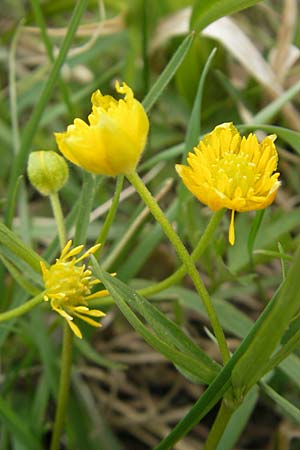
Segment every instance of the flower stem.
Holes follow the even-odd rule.
[[[56,221],[61,249],[63,249],[66,243],[66,233],[63,214],[60,202],[59,197],[57,192],[50,194],[50,200],[54,216]]]
[[[51,443],[50,450],[58,450],[59,446],[60,438],[64,424],[69,393],[70,383],[70,379],[72,359],[72,345],[73,333],[66,322],[64,325],[64,330],[63,345],[61,363],[61,369],[59,387],[58,399],[55,419]]]
[[[127,177],[149,209],[154,217],[161,226],[174,247],[179,257],[185,266],[187,272],[190,276],[194,284],[196,289],[200,296],[206,309],[209,318],[216,338],[218,343],[224,364],[230,359],[230,355],[222,327],[221,327],[212,302],[203,282],[196,268],[193,260],[179,237],[171,225],[161,209],[136,172],[126,176]]]
[[[216,418],[208,436],[208,438],[205,443],[203,450],[216,450],[218,444],[220,440],[235,409],[227,403],[226,399],[223,399],[219,410]]]
[[[60,439],[64,424],[69,393],[70,385],[70,379],[72,359],[72,348],[73,334],[68,324],[65,321],[64,325],[63,346],[61,360],[61,367],[59,385],[59,390],[57,402],[56,412],[51,443],[50,450],[58,450],[60,446]],[[63,214],[59,198],[57,193],[50,194],[50,199],[57,226],[61,249],[65,248],[66,240],[66,232]]]
[[[31,310],[33,308],[44,301],[44,292],[43,292],[41,293],[40,293],[30,300],[21,305],[20,306],[0,314],[0,322],[2,322],[10,320],[20,316]]]
[[[103,245],[105,242],[109,232],[109,230],[114,220],[118,205],[121,191],[122,191],[123,186],[124,176],[118,176],[114,195],[111,206],[105,220],[98,237],[96,241],[96,244],[101,244],[101,246],[94,255],[98,258],[103,248]]]
[[[196,262],[204,251],[211,240],[214,232],[215,231],[223,216],[226,209],[221,209],[213,214],[205,230],[197,244],[191,255],[193,262]],[[142,295],[146,296],[155,294],[164,290],[178,282],[183,278],[187,271],[184,263],[182,266],[177,269],[174,273],[160,282],[137,291]]]

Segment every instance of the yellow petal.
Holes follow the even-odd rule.
[[[72,331],[78,338],[82,339],[82,334],[79,328],[73,321],[67,320],[67,322]]]
[[[234,222],[234,218],[235,212],[233,209],[231,212],[231,217],[229,231],[229,243],[232,245],[234,245],[235,241],[235,237]]]

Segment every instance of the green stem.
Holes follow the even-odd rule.
[[[225,208],[214,213],[209,222],[197,245],[191,255],[190,255],[194,263],[197,261],[208,245],[211,240],[214,233],[224,214]],[[184,264],[171,275],[160,282],[137,291],[142,295],[146,296],[153,295],[164,290],[178,282],[183,278],[187,271],[185,264]]]
[[[223,399],[221,405],[214,423],[211,429],[207,440],[205,443],[203,450],[216,450],[218,444],[221,438],[234,411],[233,407],[227,403],[226,399]]]
[[[161,226],[174,247],[179,257],[185,266],[187,272],[190,276],[194,284],[196,289],[200,296],[206,309],[209,318],[216,338],[218,343],[224,364],[230,359],[230,353],[225,338],[223,330],[220,324],[210,297],[199,275],[192,258],[186,249],[179,237],[174,230],[157,203],[136,172],[126,176],[127,177],[149,209],[154,217]]]
[[[124,177],[125,176],[118,176],[116,184],[115,194],[114,195],[111,206],[105,220],[98,237],[96,241],[97,244],[101,243],[101,247],[98,250],[94,256],[99,257],[101,252],[103,248],[103,244],[104,244],[106,240],[111,226],[114,220],[119,202],[120,195],[123,187]]]
[[[26,313],[32,309],[39,304],[43,302],[44,298],[44,292],[42,292],[30,300],[25,302],[25,303],[20,306],[13,309],[0,314],[0,322],[2,322],[10,320],[20,316]]]
[[[225,208],[214,213],[209,222],[205,230],[191,255],[193,262],[196,262],[204,251],[211,240],[214,233],[224,214]],[[171,275],[160,282],[146,287],[136,291],[141,295],[146,296],[150,296],[158,293],[168,288],[178,282],[183,278],[186,273],[186,267],[184,264]],[[94,306],[108,306],[114,303],[112,297],[108,296],[103,298],[93,300],[90,304]],[[110,265],[110,261],[105,260],[105,265],[108,266]]]
[[[66,243],[66,233],[63,214],[60,202],[59,197],[57,192],[50,194],[50,200],[54,216],[56,221],[61,249],[63,249]]]
[[[73,334],[67,323],[65,321],[64,328],[64,333],[62,354],[61,363],[61,369],[59,387],[58,400],[55,419],[51,443],[50,450],[59,450],[60,437],[63,429],[64,424],[69,393],[70,383],[70,379],[72,359],[72,346]]]

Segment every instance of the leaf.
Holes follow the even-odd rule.
[[[218,365],[214,362],[195,344],[184,334],[178,326],[167,318],[156,308],[131,288],[102,270],[94,257],[91,257],[96,274],[108,290],[118,306],[127,319],[136,330],[146,341],[149,344],[168,359],[181,368],[186,372],[190,373],[193,378],[197,378],[198,382],[210,383],[219,370]],[[135,309],[145,318],[156,334],[151,333],[134,312],[131,308]]]
[[[24,169],[27,157],[31,149],[31,145],[47,103],[52,93],[56,82],[59,77],[61,67],[65,61],[69,49],[73,41],[74,36],[82,15],[87,5],[87,0],[79,0],[74,7],[72,16],[64,39],[60,47],[60,50],[54,63],[50,74],[37,101],[30,117],[23,132],[19,151],[15,159],[12,167],[9,185],[7,208],[5,216],[7,222],[9,221],[13,214],[12,213],[14,205],[13,199],[16,182],[19,176]]]
[[[251,319],[227,301],[221,300],[214,298],[214,305],[221,324],[225,331],[232,333],[236,336],[241,338],[245,338],[254,324]],[[161,294],[154,295],[156,299],[163,295],[164,299],[169,298],[176,298],[186,307],[190,308],[207,318],[207,315],[202,303],[200,302],[196,293],[188,289],[179,287],[174,287],[166,290]],[[286,359],[282,361],[278,367],[298,386],[300,387],[300,381],[299,377],[300,369],[300,358],[293,354],[290,354]]]
[[[299,93],[300,89],[300,82],[297,83],[284,92],[277,98],[269,104],[253,117],[251,121],[253,125],[266,122],[271,121],[274,116],[281,110],[283,106],[295,96]]]
[[[245,398],[243,402],[234,413],[231,418],[215,450],[232,450],[244,429],[247,424],[248,420],[254,409],[256,405],[258,398],[258,388],[254,386],[249,392]]]
[[[17,236],[17,235],[8,228],[2,223],[0,223],[0,244],[6,247],[19,258],[26,262],[29,265],[37,272],[40,273],[40,262],[42,258],[29,247],[22,242]]]
[[[253,220],[249,234],[247,245],[250,261],[252,261],[252,256],[254,245],[255,240],[258,232],[262,223],[262,222],[264,215],[265,210],[260,210],[256,212],[255,219]]]
[[[84,172],[83,176],[84,178],[81,196],[81,201],[78,208],[78,213],[75,233],[73,245],[84,245],[86,240],[87,233],[87,229],[89,224],[90,214],[92,207],[94,197],[95,193],[95,177],[89,173]]]
[[[0,397],[0,416],[2,420],[10,431],[13,436],[14,436],[23,443],[27,450],[42,450],[42,446],[36,437],[33,433],[19,416],[15,412],[11,407],[4,399]]]
[[[260,386],[264,392],[268,394],[268,396],[274,400],[280,408],[294,420],[299,424],[300,424],[300,410],[287,400],[280,395],[275,390],[265,383],[264,382],[260,382]]]
[[[203,69],[200,77],[196,95],[191,114],[185,138],[185,149],[184,153],[183,158],[184,159],[188,151],[191,151],[195,145],[197,145],[201,130],[201,115],[203,94],[206,78],[212,62],[217,50],[215,47],[211,52],[207,60]]]
[[[226,16],[254,5],[261,0],[212,0],[206,1],[200,0],[196,0],[194,3],[192,15],[191,17],[190,28],[194,31],[199,32],[208,25],[221,17]]]
[[[105,367],[111,369],[119,370],[123,370],[127,368],[127,366],[121,363],[115,362],[108,359],[98,353],[87,341],[83,340],[76,339],[75,344],[76,346],[84,357],[102,367]]]
[[[149,111],[157,100],[163,91],[175,74],[182,61],[189,50],[194,38],[194,33],[190,33],[183,41],[178,48],[161,74],[145,97],[142,103],[146,111],[149,112]]]
[[[296,313],[299,308],[300,300],[300,281],[299,277],[300,249],[296,253],[292,266],[291,265],[285,281],[279,291],[274,295],[272,300],[259,318],[263,318],[248,348],[234,369],[232,375],[232,382],[236,395],[242,394],[260,379],[261,375],[271,356],[275,350],[288,326],[290,321]]]

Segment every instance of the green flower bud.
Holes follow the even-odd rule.
[[[68,178],[68,166],[64,158],[53,151],[36,151],[31,153],[29,157],[27,171],[30,182],[41,194],[47,196],[60,190],[65,184]]]

